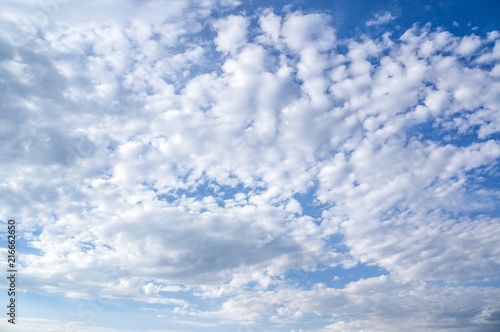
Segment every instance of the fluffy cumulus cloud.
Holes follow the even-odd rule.
[[[499,34],[459,36],[429,25],[413,27],[397,35],[338,39],[331,16],[316,12],[260,10],[255,12],[235,11],[237,1],[162,1],[95,2],[47,2],[45,12],[29,1],[5,3],[0,34],[1,101],[0,130],[1,218],[16,218],[23,247],[19,254],[24,291],[59,293],[71,298],[97,297],[135,300],[144,306],[162,304],[164,313],[195,322],[215,322],[220,331],[240,323],[239,331],[494,331],[499,325],[500,230],[498,208],[499,112],[500,105]],[[380,273],[335,283],[343,274],[363,267],[379,269]],[[365,23],[370,26],[389,23],[396,18],[387,12]]]

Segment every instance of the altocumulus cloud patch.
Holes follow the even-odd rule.
[[[7,219],[17,220],[19,243],[19,323],[14,327],[3,318],[0,325],[6,331],[318,331],[496,331],[499,326],[500,296],[498,275],[500,263],[498,192],[500,57],[500,33],[492,27],[457,18],[429,19],[450,3],[421,5],[421,17],[404,13],[419,6],[414,2],[394,1],[380,7],[359,8],[359,4],[318,4],[316,8],[286,2],[273,6],[226,1],[192,1],[91,1],[7,2],[1,16],[0,50],[1,94],[0,133],[2,238],[6,237]],[[347,21],[359,9],[358,21]]]

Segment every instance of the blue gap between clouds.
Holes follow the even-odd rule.
[[[495,167],[491,164],[488,166],[483,166],[464,172],[467,181],[464,188],[463,198],[470,202],[481,200],[481,203],[489,204],[492,208],[485,211],[484,206],[478,210],[474,210],[471,204],[468,204],[469,209],[455,213],[456,216],[467,216],[474,218],[482,214],[486,214],[495,217],[500,215],[500,207],[495,204],[497,191],[500,187],[500,177],[498,172]],[[458,134],[456,129],[446,131],[441,127],[437,127],[434,121],[429,121],[412,127],[408,132],[408,142],[411,138],[419,136],[419,141],[431,141],[443,146],[450,144],[460,148],[464,148],[476,143],[481,143],[490,140],[494,140],[498,141],[500,137],[498,134],[491,135],[483,139],[479,139],[475,132],[463,134]],[[479,197],[475,194],[475,190],[489,190],[491,194]]]
[[[224,207],[224,200],[230,200],[235,198],[236,194],[241,193],[245,194],[247,197],[250,194],[259,194],[266,189],[263,187],[252,188],[246,187],[241,183],[239,183],[235,186],[223,185],[218,184],[215,182],[207,181],[195,187],[187,189],[177,189],[163,194],[157,195],[158,200],[165,201],[168,203],[173,203],[184,196],[187,198],[194,198],[197,200],[201,200],[206,197],[214,197],[220,207]],[[301,204],[303,211],[303,215],[311,216],[316,219],[321,219],[321,213],[330,206],[324,203],[320,203],[315,197],[315,194],[317,187],[313,187],[305,193],[297,193],[292,196],[295,199]],[[142,185],[149,185],[145,183]]]
[[[230,200],[235,198],[236,194],[241,193],[247,195],[251,193],[258,194],[266,188],[261,187],[253,188],[245,187],[242,183],[238,183],[236,186],[222,185],[212,181],[206,181],[197,186],[187,189],[176,189],[164,194],[157,195],[158,200],[165,201],[168,203],[173,203],[184,196],[187,198],[194,198],[197,200],[202,200],[206,197],[214,197],[219,207],[225,207],[224,200]]]
[[[302,208],[304,215],[310,216],[316,219],[320,219],[323,211],[329,207],[329,205],[318,201],[315,196],[317,190],[317,186],[311,188],[305,193],[297,193],[293,195],[293,198],[297,200],[300,204]]]
[[[500,173],[497,167],[487,166],[482,166],[465,172],[465,174],[469,180],[466,185],[467,185],[467,189],[476,189],[474,188],[483,189],[489,189],[496,190],[500,189]]]
[[[463,208],[454,213],[458,217],[462,217],[466,216],[473,219],[483,215],[494,218],[500,217],[500,206],[498,203],[498,196],[500,185],[500,177],[496,168],[496,166],[482,166],[465,172],[465,176],[467,179],[464,186],[464,191],[457,203],[459,207]],[[481,191],[483,195],[478,195],[475,191]]]
[[[332,25],[336,30],[337,38],[342,39],[357,37],[366,32],[371,37],[378,36],[384,31],[392,31],[393,38],[398,38],[415,23],[421,26],[431,22],[433,28],[443,27],[458,37],[473,34],[485,36],[487,32],[499,29],[500,22],[497,18],[500,7],[500,2],[493,0],[483,1],[481,6],[474,2],[468,2],[449,0],[444,0],[437,2],[433,0],[411,1],[403,0],[362,1],[342,0],[333,1],[329,0],[322,0],[306,2],[299,0],[290,1],[284,0],[273,1],[271,6],[268,1],[258,0],[244,2],[237,10],[252,12],[257,8],[272,8],[277,15],[285,15],[291,11],[302,11],[307,13],[320,11],[329,14],[332,18]],[[375,27],[367,27],[365,23],[369,20],[374,19],[376,15],[382,15],[388,12],[396,18],[391,22]],[[453,25],[454,20],[459,26]],[[472,30],[476,25],[478,29]]]
[[[325,284],[328,288],[344,288],[347,284],[361,280],[380,276],[389,275],[389,272],[381,267],[363,264],[358,264],[357,266],[349,269],[338,267],[319,268],[317,271],[306,271],[298,269],[290,270],[285,274],[285,278],[290,284],[299,288],[310,289],[314,284],[321,283]]]
[[[433,119],[424,123],[418,124],[409,129],[407,133],[409,139],[410,138],[420,136],[419,140],[424,141],[429,140],[438,143],[443,146],[449,144],[459,147],[464,147],[469,146],[474,143],[484,142],[493,139],[499,139],[493,135],[489,136],[484,139],[479,139],[475,131],[478,128],[474,128],[474,132],[471,132],[463,134],[458,134],[458,129],[447,130],[438,124]]]
[[[42,228],[40,227],[31,232],[25,232],[21,231],[21,227],[17,222],[19,221],[16,220],[16,257],[19,263],[23,263],[19,259],[19,254],[40,255],[44,254],[39,249],[35,248],[30,245],[31,241],[26,239],[26,233],[30,234],[30,238],[36,238],[42,233]],[[7,231],[7,221],[2,220],[0,223],[5,223],[5,225],[1,228],[0,233],[0,241],[5,244],[7,249],[7,241],[9,235]]]

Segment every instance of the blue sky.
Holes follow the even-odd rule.
[[[1,139],[0,236],[5,243],[8,219],[18,221],[18,324],[11,326],[5,317],[0,320],[1,331],[113,332],[117,331],[318,332],[404,331],[493,332],[500,328],[499,162],[500,152],[500,34],[498,1],[315,1],[157,0],[135,1],[5,1],[0,16],[0,135]],[[0,265],[6,274],[7,248],[2,246]],[[0,285],[0,301],[8,302],[6,285]]]

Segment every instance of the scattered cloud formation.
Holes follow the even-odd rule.
[[[54,1],[43,11],[30,1],[6,3],[0,33],[1,110],[0,114],[2,218],[18,219],[22,248],[19,252],[23,291],[62,294],[67,298],[132,300],[153,311],[160,305],[159,321],[171,316],[199,330],[237,331],[493,331],[499,327],[500,291],[498,280],[500,264],[498,190],[500,79],[500,34],[458,36],[437,27],[416,24],[398,35],[386,32],[376,37],[338,38],[330,14],[295,10],[280,12],[269,8],[246,13],[237,1],[153,1],[97,2]],[[24,322],[40,331],[68,330],[68,323],[32,317]],[[367,27],[390,23],[397,18],[388,12],[366,22]],[[78,320],[79,332],[90,327]]]

